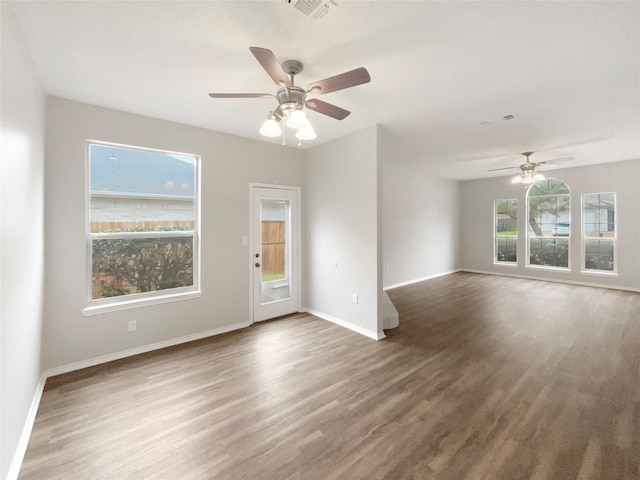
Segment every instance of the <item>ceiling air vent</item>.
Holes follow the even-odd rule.
[[[298,0],[293,6],[297,9],[314,20],[324,17],[328,12],[331,5],[338,6],[335,0],[324,1],[320,0]]]
[[[505,121],[506,121],[514,119],[515,117],[514,115],[508,114],[510,115],[506,115],[501,118]]]

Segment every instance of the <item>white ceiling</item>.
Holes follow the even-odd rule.
[[[43,86],[47,94],[276,143],[257,134],[259,126],[276,104],[275,99],[210,99],[208,92],[274,92],[278,89],[249,51],[249,45],[271,49],[280,61],[297,58],[306,68],[296,79],[301,86],[363,65],[370,71],[371,83],[325,95],[321,99],[352,111],[343,122],[310,111],[309,117],[319,137],[306,145],[313,146],[377,123],[385,127],[390,155],[398,162],[426,162],[439,174],[460,180],[495,175],[486,169],[520,164],[520,151],[535,150],[534,162],[568,156],[576,158],[565,167],[640,158],[640,2],[591,2],[569,1],[497,2],[363,1],[327,0],[328,14],[316,21],[283,0],[235,1],[111,2],[16,1],[15,8]],[[514,120],[504,121],[504,115],[515,115]]]

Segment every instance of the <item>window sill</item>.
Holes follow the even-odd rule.
[[[589,275],[593,276],[610,277],[617,277],[618,273],[615,271],[590,270],[589,270],[581,270],[581,274]]]
[[[518,266],[517,262],[494,262],[495,267],[496,266],[507,267],[513,268]]]
[[[571,269],[567,267],[559,267],[540,265],[526,265],[526,268],[531,269],[547,271],[555,271],[559,272],[570,273]]]
[[[159,296],[118,301],[111,302],[106,304],[92,305],[85,307],[82,312],[84,316],[89,316],[111,312],[125,310],[147,306],[202,297],[202,292],[198,290],[194,291],[184,292]]]

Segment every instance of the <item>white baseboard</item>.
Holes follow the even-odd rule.
[[[98,365],[152,351],[206,338],[250,326],[251,322],[240,322],[211,330],[138,347],[49,369],[43,372],[35,392],[17,449],[10,466],[6,480],[17,480],[27,448],[46,381],[50,377]],[[310,309],[305,309],[304,311],[378,341],[385,337],[384,332],[376,332],[368,330],[332,316]]]
[[[119,352],[77,362],[46,370],[42,374],[31,405],[16,452],[11,463],[6,480],[17,480],[27,448],[46,381],[50,377],[117,360],[136,355],[217,335],[250,326],[250,322],[240,322],[215,329],[172,339]]]
[[[384,292],[385,291],[405,286],[417,283],[439,277],[455,273],[463,270],[459,269],[455,270],[447,271],[419,278],[396,284],[390,285],[383,287]]]
[[[7,474],[6,480],[17,480],[28,445],[28,444],[37,413],[47,377],[43,373],[36,388],[36,389],[19,441]]]
[[[469,269],[461,269],[458,271],[465,272],[501,276],[525,279],[558,283],[599,288],[636,292],[640,292],[640,288],[603,284],[592,282],[582,282],[571,279],[560,279],[527,275],[508,273]]]
[[[319,311],[307,308],[303,308],[303,311],[311,314],[322,319],[329,321],[338,325],[375,340],[380,340],[387,337],[386,336],[383,331],[375,332],[353,324],[353,323],[346,321]]]
[[[215,329],[181,337],[171,339],[156,343],[101,356],[62,366],[53,368],[45,371],[46,378],[86,368],[144,353],[193,341],[229,332],[250,326],[250,322],[240,322]]]

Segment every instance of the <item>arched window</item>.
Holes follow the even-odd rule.
[[[527,233],[528,255],[527,266],[569,269],[569,243],[571,232],[570,197],[570,189],[565,183],[557,179],[546,179],[532,185],[527,192],[527,220],[528,224]]]

